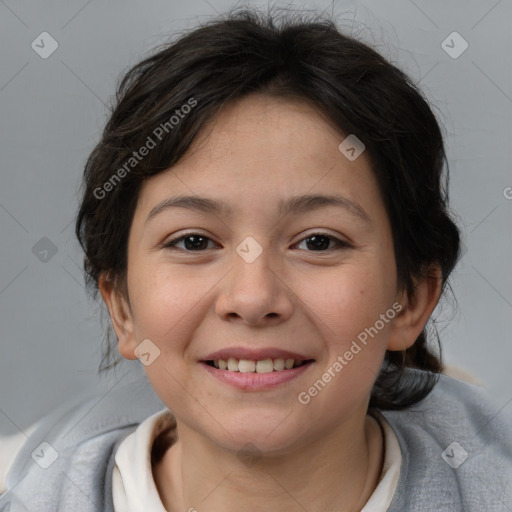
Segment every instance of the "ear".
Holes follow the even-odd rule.
[[[99,279],[99,289],[103,299],[108,309],[114,330],[118,340],[118,349],[121,355],[127,359],[137,359],[134,351],[137,345],[135,341],[134,328],[131,309],[125,297],[114,285],[112,281],[105,275],[101,275]]]
[[[415,281],[415,289],[411,297],[404,291],[396,301],[403,307],[393,321],[387,346],[387,350],[394,351],[403,351],[411,347],[424,328],[430,316],[438,303],[442,290],[442,275],[440,267],[436,266],[430,268],[428,273]]]

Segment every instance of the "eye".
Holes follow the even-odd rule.
[[[204,235],[197,233],[188,233],[166,243],[163,247],[169,249],[182,248],[177,247],[179,243],[184,242],[184,250],[188,252],[201,252],[202,249],[206,249],[207,241],[213,242],[212,240]]]
[[[178,249],[187,252],[201,252],[208,249],[208,241],[214,243],[210,238],[199,233],[187,233],[164,244],[163,248],[170,249]],[[326,252],[331,250],[347,248],[350,247],[350,244],[328,234],[327,233],[314,233],[303,239],[298,245],[305,242],[308,247],[314,252]],[[184,247],[177,246],[184,241]],[[329,247],[332,241],[336,247]]]
[[[312,252],[326,252],[334,249],[341,249],[350,247],[349,243],[342,241],[328,234],[319,232],[320,233],[313,233],[307,237],[302,240],[298,245],[305,242],[308,247],[312,248]],[[331,241],[334,242],[336,247],[330,249],[329,246]]]

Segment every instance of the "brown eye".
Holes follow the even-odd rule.
[[[177,248],[188,252],[201,252],[207,248],[207,242],[212,240],[206,236],[196,233],[188,233],[190,234],[183,235],[175,239],[168,242],[164,245],[164,248],[173,249]],[[184,242],[184,248],[177,247],[177,245],[182,242]]]
[[[303,239],[300,243],[306,242],[306,245],[309,250],[315,252],[326,252],[335,249],[339,249],[346,248],[350,246],[349,244],[334,237],[330,235],[323,233],[315,233]],[[331,242],[334,242],[335,247],[330,247]]]

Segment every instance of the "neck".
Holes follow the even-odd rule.
[[[348,435],[347,429],[342,428],[315,442],[296,447],[285,454],[271,455],[258,453],[247,457],[225,450],[191,429],[178,424],[178,440],[166,453],[162,459],[153,469],[155,482],[163,504],[168,512],[188,511],[215,512],[237,512],[242,508],[257,512],[268,511],[270,503],[274,511],[351,512],[360,511],[373,492],[380,478],[383,460],[383,441],[380,426],[371,416],[366,416],[358,429],[349,429],[361,435]]]

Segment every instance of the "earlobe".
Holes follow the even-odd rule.
[[[415,289],[413,295],[409,296],[404,292],[401,298],[402,309],[393,322],[387,345],[387,350],[394,351],[402,351],[406,350],[412,346],[424,328],[439,300],[442,290],[442,281],[441,270],[438,266],[430,269],[427,275],[423,276],[415,282]]]
[[[121,355],[127,359],[136,359],[134,352],[136,346],[134,334],[134,329],[131,311],[126,299],[107,276],[101,275],[99,281],[99,288],[100,292],[109,312],[113,328],[116,334],[118,341],[118,349]]]

